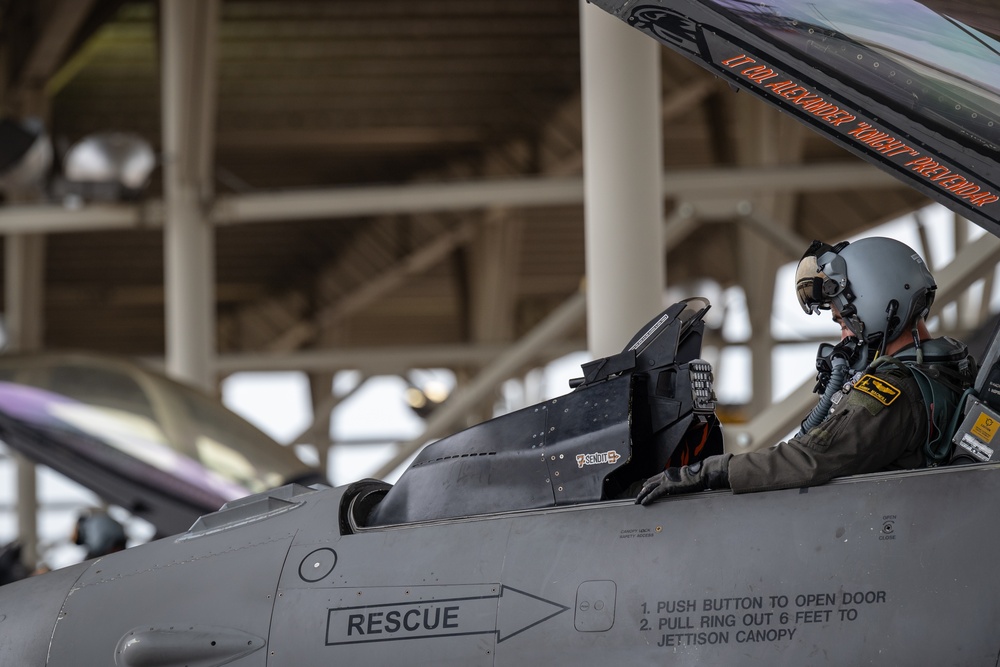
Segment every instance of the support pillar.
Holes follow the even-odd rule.
[[[12,234],[5,237],[4,245],[5,257],[5,324],[8,350],[19,352],[41,350],[43,339],[44,275],[45,235]],[[32,570],[38,561],[37,495],[36,469],[33,462],[18,453],[13,453],[17,468],[17,513],[19,540],[22,546],[22,562]]]
[[[662,293],[665,286],[665,264],[662,237],[663,218],[660,47],[654,40],[638,36],[628,25],[581,0],[582,72],[588,339],[591,353],[598,357],[617,353],[639,327],[662,309]]]
[[[317,467],[329,478],[333,477],[329,468],[330,451],[332,444],[330,435],[332,407],[335,403],[332,389],[335,373],[329,372],[321,372],[308,374],[313,415],[313,423],[306,432],[316,450],[318,461]],[[285,444],[295,446],[296,440]]]
[[[774,341],[771,325],[777,269],[789,258],[771,241],[763,237],[745,221],[739,228],[740,250],[739,254],[741,283],[745,292],[752,331],[750,340],[752,396],[748,406],[748,414],[758,414],[771,404],[773,391],[772,368]],[[767,167],[801,162],[803,138],[800,126],[788,117],[777,113],[750,96],[737,96],[738,117],[745,126],[737,149],[741,165]],[[748,200],[749,209],[757,216],[769,219],[776,228],[793,229],[796,194],[765,192]],[[792,289],[783,284],[779,289]]]
[[[484,213],[484,220],[468,248],[470,296],[470,331],[472,342],[479,344],[509,344],[516,338],[516,313],[517,277],[516,264],[520,249],[523,227],[523,221],[510,217],[509,211],[490,209]],[[499,386],[491,392],[470,412],[465,425],[469,426],[493,417],[500,390]]]
[[[166,322],[166,369],[173,376],[215,392],[216,379],[214,370],[215,324],[214,232],[206,215],[213,195],[212,174],[216,93],[215,39],[219,5],[218,0],[172,0],[161,4],[162,30],[163,88],[162,92],[164,197],[165,219],[164,231]]]

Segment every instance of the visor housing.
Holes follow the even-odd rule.
[[[818,314],[820,310],[828,310],[835,301],[835,298],[843,293],[848,283],[845,263],[838,253],[847,243],[831,246],[820,241],[813,241],[802,257],[796,269],[796,295],[800,305],[806,314]],[[847,301],[837,304],[843,313]]]

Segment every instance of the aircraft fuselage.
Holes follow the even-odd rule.
[[[511,665],[550,664],[930,664],[995,665],[1000,643],[991,631],[1000,619],[996,572],[986,564],[997,541],[990,499],[1000,493],[1000,467],[986,464],[926,471],[857,476],[821,487],[737,496],[723,491],[669,499],[646,508],[624,500],[341,532],[343,488],[319,490],[289,487],[201,519],[193,531],[0,589],[0,664],[25,666],[132,665],[186,665],[285,666],[311,664]]]

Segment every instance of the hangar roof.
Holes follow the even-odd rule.
[[[579,5],[575,0],[433,0],[363,3],[336,1],[224,0],[218,26],[218,94],[214,165],[216,195],[421,184],[433,187],[491,182],[575,184],[581,172]],[[540,206],[520,203],[445,211],[366,213],[261,222],[220,225],[217,234],[218,341],[220,354],[323,346],[334,340],[339,348],[483,343],[474,295],[475,241],[485,227],[505,226],[504,283],[509,290],[496,343],[518,337],[577,288],[584,273],[582,197],[552,197]],[[749,197],[740,175],[769,175],[761,166],[797,174],[781,216],[799,237],[837,239],[920,206],[924,198],[880,176],[817,135],[784,126],[772,147],[741,146],[737,126],[777,113],[741,96],[681,57],[662,49],[665,181],[675,174],[679,189],[668,195],[666,213],[682,209],[701,221],[697,233],[678,233],[666,254],[669,285],[709,278],[727,286],[740,280],[735,201]],[[158,4],[152,2],[6,1],[2,8],[2,39],[8,53],[7,113],[44,115],[59,152],[90,133],[109,130],[138,132],[158,150],[161,134]],[[45,348],[82,348],[150,356],[164,354],[162,231],[140,225],[133,228],[53,233],[47,239],[45,271]],[[31,102],[36,82],[47,81],[47,103]],[[406,270],[406,262],[424,250],[429,259],[419,270]],[[158,197],[158,171],[145,197]]]

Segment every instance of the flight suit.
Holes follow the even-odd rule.
[[[897,364],[884,363],[874,368],[870,367],[848,390],[837,395],[830,417],[804,435],[799,435],[770,448],[733,456],[729,463],[729,482],[735,493],[761,491],[818,485],[840,476],[888,470],[919,468],[926,464],[924,450],[928,427],[927,410],[919,387],[910,370]],[[944,363],[962,374],[967,385],[974,379],[975,365],[961,343],[952,339],[942,338],[924,342],[925,364]],[[902,361],[912,357],[913,348],[908,348],[894,357]]]

